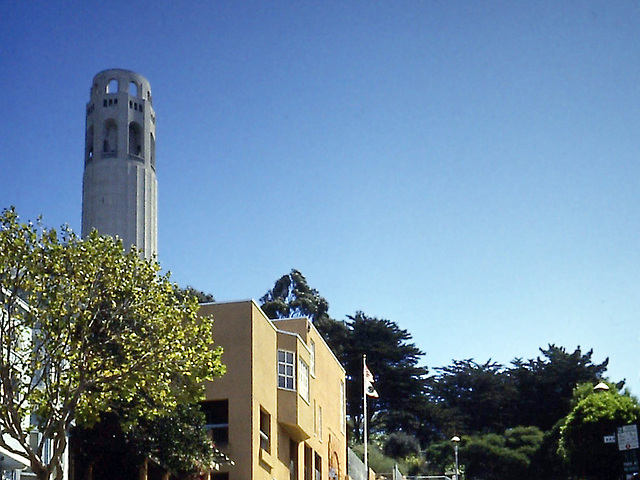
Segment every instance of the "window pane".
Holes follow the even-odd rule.
[[[299,381],[298,389],[300,396],[305,400],[309,401],[309,368],[307,364],[301,358],[299,362],[298,383]]]
[[[278,350],[278,384],[279,388],[295,389],[295,364],[293,363],[295,358],[295,353],[283,350]]]

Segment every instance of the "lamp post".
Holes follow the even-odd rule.
[[[451,440],[454,446],[455,468],[455,480],[459,480],[459,461],[458,457],[459,443],[461,439],[456,435],[451,438]]]
[[[605,383],[604,382],[600,382],[594,387],[594,391],[597,392],[601,392],[610,390],[609,386]]]

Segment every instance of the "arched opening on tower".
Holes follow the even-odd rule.
[[[86,153],[85,162],[89,162],[93,159],[94,151],[94,129],[92,124],[88,129],[86,133],[86,142],[85,151]]]
[[[153,133],[150,133],[150,160],[151,165],[155,170],[155,139]]]
[[[129,95],[137,97],[139,97],[139,86],[133,81],[129,83]]]
[[[103,144],[103,153],[112,154],[117,153],[117,148],[118,128],[116,122],[112,119],[108,119],[105,123],[105,130]]]
[[[117,93],[118,91],[118,83],[117,79],[110,79],[107,84],[105,91],[105,93]]]
[[[142,156],[142,130],[140,125],[136,122],[131,122],[129,125],[129,154],[137,156]]]

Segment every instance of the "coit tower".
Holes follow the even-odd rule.
[[[122,69],[110,69],[98,73],[93,80],[89,101],[86,107],[86,130],[82,214],[82,236],[86,237],[94,228],[102,235],[119,236],[127,249],[134,245],[143,252],[146,259],[157,254],[157,188],[155,146],[155,115],[149,82],[139,74]]]

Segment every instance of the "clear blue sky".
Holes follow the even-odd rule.
[[[593,348],[595,362],[610,356],[610,378],[627,379],[633,393],[640,394],[640,1],[334,1],[64,2],[7,0],[0,4],[0,207],[15,205],[24,220],[43,215],[46,225],[80,227],[85,106],[94,74],[106,68],[123,68],[139,72],[150,80],[157,117],[157,167],[159,187],[159,261],[176,282],[212,293],[220,301],[261,297],[280,276],[297,267],[330,303],[331,316],[340,319],[357,311],[396,322],[412,334],[430,368],[449,364],[454,359],[495,360],[506,364],[516,357],[533,358],[551,342],[572,350]]]

